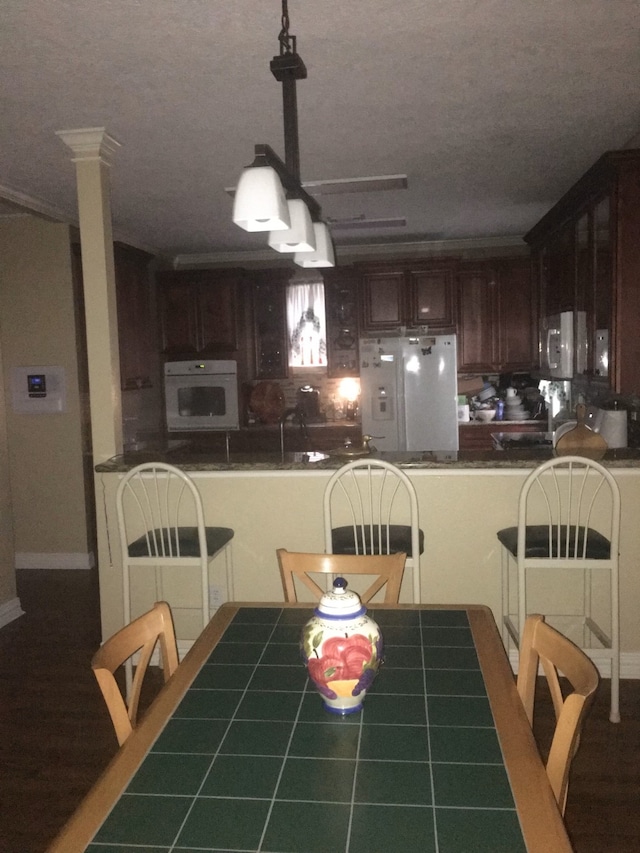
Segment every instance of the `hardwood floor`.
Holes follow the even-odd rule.
[[[18,593],[26,614],[0,631],[0,853],[42,853],[115,753],[117,744],[111,723],[90,668],[90,658],[100,642],[97,592],[93,573],[78,571],[28,571],[18,571]],[[640,849],[640,680],[621,682],[622,721],[618,726],[608,722],[609,683],[603,682],[585,728],[581,746],[574,762],[566,818],[576,853],[638,853]],[[536,707],[536,735],[544,753],[552,723],[552,709],[543,692]]]

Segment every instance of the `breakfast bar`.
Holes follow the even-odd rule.
[[[221,607],[148,712],[50,848],[49,853],[94,853],[152,849],[157,853],[234,850],[280,853],[369,853],[375,850],[438,853],[567,853],[572,849],[542,764],[491,613],[482,606],[387,606],[370,609],[385,638],[385,663],[368,692],[361,712],[345,717],[327,713],[308,679],[298,651],[301,628],[312,613],[308,605],[237,603]]]
[[[234,528],[233,551],[235,599],[271,602],[283,599],[276,557],[278,547],[294,551],[324,551],[322,496],[330,475],[347,460],[331,455],[287,454],[283,460],[279,454],[237,454],[229,461],[223,456],[177,449],[163,455],[158,451],[120,456],[96,466],[100,555],[99,563],[103,634],[107,638],[122,626],[122,579],[118,530],[115,515],[115,491],[123,473],[140,462],[160,458],[189,472],[203,497],[207,523]],[[415,486],[425,544],[421,560],[421,596],[424,603],[463,603],[471,601],[488,606],[500,624],[502,607],[500,547],[496,531],[516,523],[519,490],[529,472],[552,454],[548,449],[513,451],[464,451],[441,453],[378,454],[401,467]],[[611,470],[621,489],[620,589],[621,677],[637,678],[640,671],[640,625],[635,604],[640,598],[640,574],[637,570],[640,539],[637,510],[640,505],[640,454],[636,449],[609,451],[602,462]],[[139,600],[132,600],[133,612],[143,612],[153,604],[153,585],[138,584]],[[184,652],[201,630],[201,623],[183,626],[178,612],[177,625]],[[224,571],[214,572],[212,603],[225,601]],[[178,589],[170,591],[172,604],[188,595],[187,577],[182,577]],[[412,602],[411,573],[407,571],[401,594],[401,602]],[[594,649],[594,659],[606,679],[608,659],[598,660],[598,649]],[[142,586],[148,588],[148,597],[142,597]],[[194,598],[200,594],[196,583]]]

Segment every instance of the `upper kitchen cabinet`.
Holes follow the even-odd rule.
[[[574,372],[607,382],[616,393],[637,393],[640,389],[640,337],[636,331],[640,322],[640,201],[640,149],[606,152],[594,165],[524,237],[533,250],[534,264],[541,290],[541,328],[549,315],[566,310],[574,312],[575,353],[581,355]]]
[[[571,222],[557,232],[540,253],[536,253],[534,264],[538,270],[541,297],[544,302],[544,312],[545,316],[555,315],[566,311],[573,311],[576,306],[576,287],[575,289],[577,234],[575,224]],[[553,286],[549,286],[549,282],[553,282]]]
[[[121,390],[128,391],[157,386],[159,375],[157,330],[153,280],[150,265],[154,259],[152,255],[121,243],[114,243],[113,248]],[[80,317],[79,321],[84,327],[84,289],[81,244],[74,241],[72,245],[72,257],[74,284]]]
[[[217,356],[234,353],[238,350],[238,312],[239,290],[242,285],[244,272],[240,270],[183,270],[157,273],[161,328],[162,352],[171,358]]]
[[[359,371],[358,346],[359,331],[358,308],[358,286],[357,275],[353,267],[337,268],[322,271],[325,288],[325,302],[327,337],[328,376],[334,377],[357,376]]]
[[[116,242],[114,246],[114,266],[117,306],[121,387],[123,391],[153,386],[157,371],[157,354],[156,325],[153,320],[154,316],[154,308],[152,304],[152,279],[149,266],[153,256],[134,248]]]
[[[263,270],[252,273],[251,296],[253,319],[254,366],[254,376],[258,379],[279,379],[286,378],[288,374],[287,325],[286,320],[286,286],[291,276],[291,270]]]
[[[403,261],[387,264],[364,264],[360,266],[362,306],[362,322],[363,332],[371,334],[404,326],[410,328],[427,327],[428,331],[453,331],[455,327],[455,260],[438,261]]]
[[[507,372],[533,369],[537,362],[537,299],[528,256],[461,262],[457,275],[459,315],[458,328],[458,371],[463,372]]]

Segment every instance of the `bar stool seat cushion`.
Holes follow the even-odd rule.
[[[170,539],[166,528],[164,529],[157,528],[153,531],[143,535],[128,545],[128,552],[130,557],[160,556],[164,555],[176,557],[178,554],[184,557],[200,557],[198,533],[198,527],[177,527],[178,536],[176,544],[175,529],[170,530]],[[226,527],[206,527],[205,532],[208,556],[213,556],[234,537],[234,530]],[[149,541],[154,549],[154,543],[157,543],[157,553],[149,552]],[[164,550],[161,544],[164,538]]]
[[[358,546],[357,550],[353,525],[334,528],[331,530],[332,552],[336,554],[373,554],[387,553],[387,529],[384,525],[381,530],[377,527],[357,528]],[[389,525],[389,553],[396,553],[405,552],[408,557],[412,557],[412,531],[410,525]],[[419,529],[419,551],[421,555],[424,550],[424,532]],[[384,548],[380,549],[380,539]],[[372,545],[372,532],[373,534],[373,550]]]
[[[549,558],[549,525],[530,525],[526,527],[525,558]],[[587,528],[587,536],[586,559],[610,559],[611,544],[608,538],[591,528]],[[558,531],[557,526],[552,528],[552,554],[564,558],[566,554],[573,555],[576,541],[576,530],[573,526],[568,535],[565,525],[560,530],[560,548],[558,551]],[[498,531],[497,536],[502,545],[515,557],[517,557],[518,527],[514,526]],[[578,532],[578,554],[581,558],[585,532],[585,527],[579,527]],[[567,538],[569,534],[568,553],[567,550]]]

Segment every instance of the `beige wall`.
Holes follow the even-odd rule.
[[[437,603],[482,603],[491,607],[497,621],[501,622],[501,557],[496,530],[515,524],[517,498],[527,470],[503,471],[459,470],[448,473],[410,471],[410,475],[417,488],[425,544],[421,573],[423,601]],[[283,600],[275,553],[278,546],[293,550],[323,550],[322,493],[330,472],[284,472],[280,474],[262,473],[248,475],[216,473],[194,475],[205,502],[207,522],[234,528],[235,596],[237,600]],[[636,613],[640,595],[640,573],[637,560],[640,553],[640,526],[636,521],[640,500],[640,471],[615,471],[622,495],[621,576],[621,638],[623,653],[636,653],[640,665],[640,621]],[[115,491],[119,475],[97,474],[98,489],[104,489],[112,552],[99,562],[104,636],[112,634],[121,624],[122,615],[119,543],[115,519]],[[410,600],[410,585],[405,591],[404,600]],[[184,577],[180,582],[184,593]]]
[[[86,520],[81,403],[79,391],[76,329],[69,227],[34,217],[23,216],[2,221],[0,225],[0,322],[6,401],[5,407],[9,452],[9,465],[15,532],[15,549],[19,566],[33,567],[32,562],[44,562],[45,567],[87,567],[90,559]],[[65,369],[67,407],[65,413],[30,415],[14,413],[11,403],[11,367],[26,365],[60,365]]]

